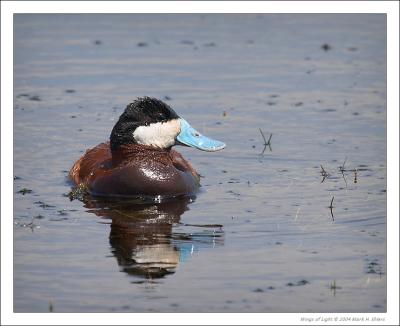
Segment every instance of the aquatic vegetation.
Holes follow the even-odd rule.
[[[17,192],[23,195],[28,194],[26,193],[30,193],[34,192],[30,189],[26,188],[23,188],[21,189]]]
[[[68,196],[72,202],[73,199],[83,200],[88,193],[88,190],[86,185],[82,183],[72,189],[69,193]]]
[[[309,284],[310,282],[304,279],[303,279],[301,280],[300,280],[297,282],[296,283],[290,282],[289,282],[285,285],[289,287],[299,286],[303,286]]]

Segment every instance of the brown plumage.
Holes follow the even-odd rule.
[[[78,186],[84,186],[92,195],[109,196],[177,196],[193,194],[199,186],[199,175],[191,165],[176,151],[172,149],[160,149],[140,144],[126,144],[121,146],[116,150],[111,151],[109,143],[102,143],[86,152],[72,167],[69,174],[72,181]]]

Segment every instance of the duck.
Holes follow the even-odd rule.
[[[225,148],[226,144],[203,135],[192,127],[186,120],[181,117],[167,104],[156,98],[146,96],[139,97],[127,106],[112,129],[109,140],[87,150],[73,165],[69,173],[69,177],[73,184],[93,196],[108,197],[138,197],[165,198],[195,195],[200,186],[200,175],[195,169],[179,152],[171,148],[176,145],[186,146],[209,152],[219,151]]]

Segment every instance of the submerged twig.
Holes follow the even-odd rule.
[[[357,167],[354,171],[354,183],[357,183]]]
[[[299,212],[300,212],[300,208],[301,208],[300,206],[297,210],[295,217],[295,221],[297,221]]]

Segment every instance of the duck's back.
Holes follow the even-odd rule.
[[[199,175],[187,161],[177,152],[173,150],[160,150],[141,145],[130,145],[116,152],[111,152],[109,143],[102,143],[97,146],[89,150],[75,163],[70,172],[70,177],[76,184],[85,186],[91,194],[105,196],[176,196],[193,194],[199,188]]]

